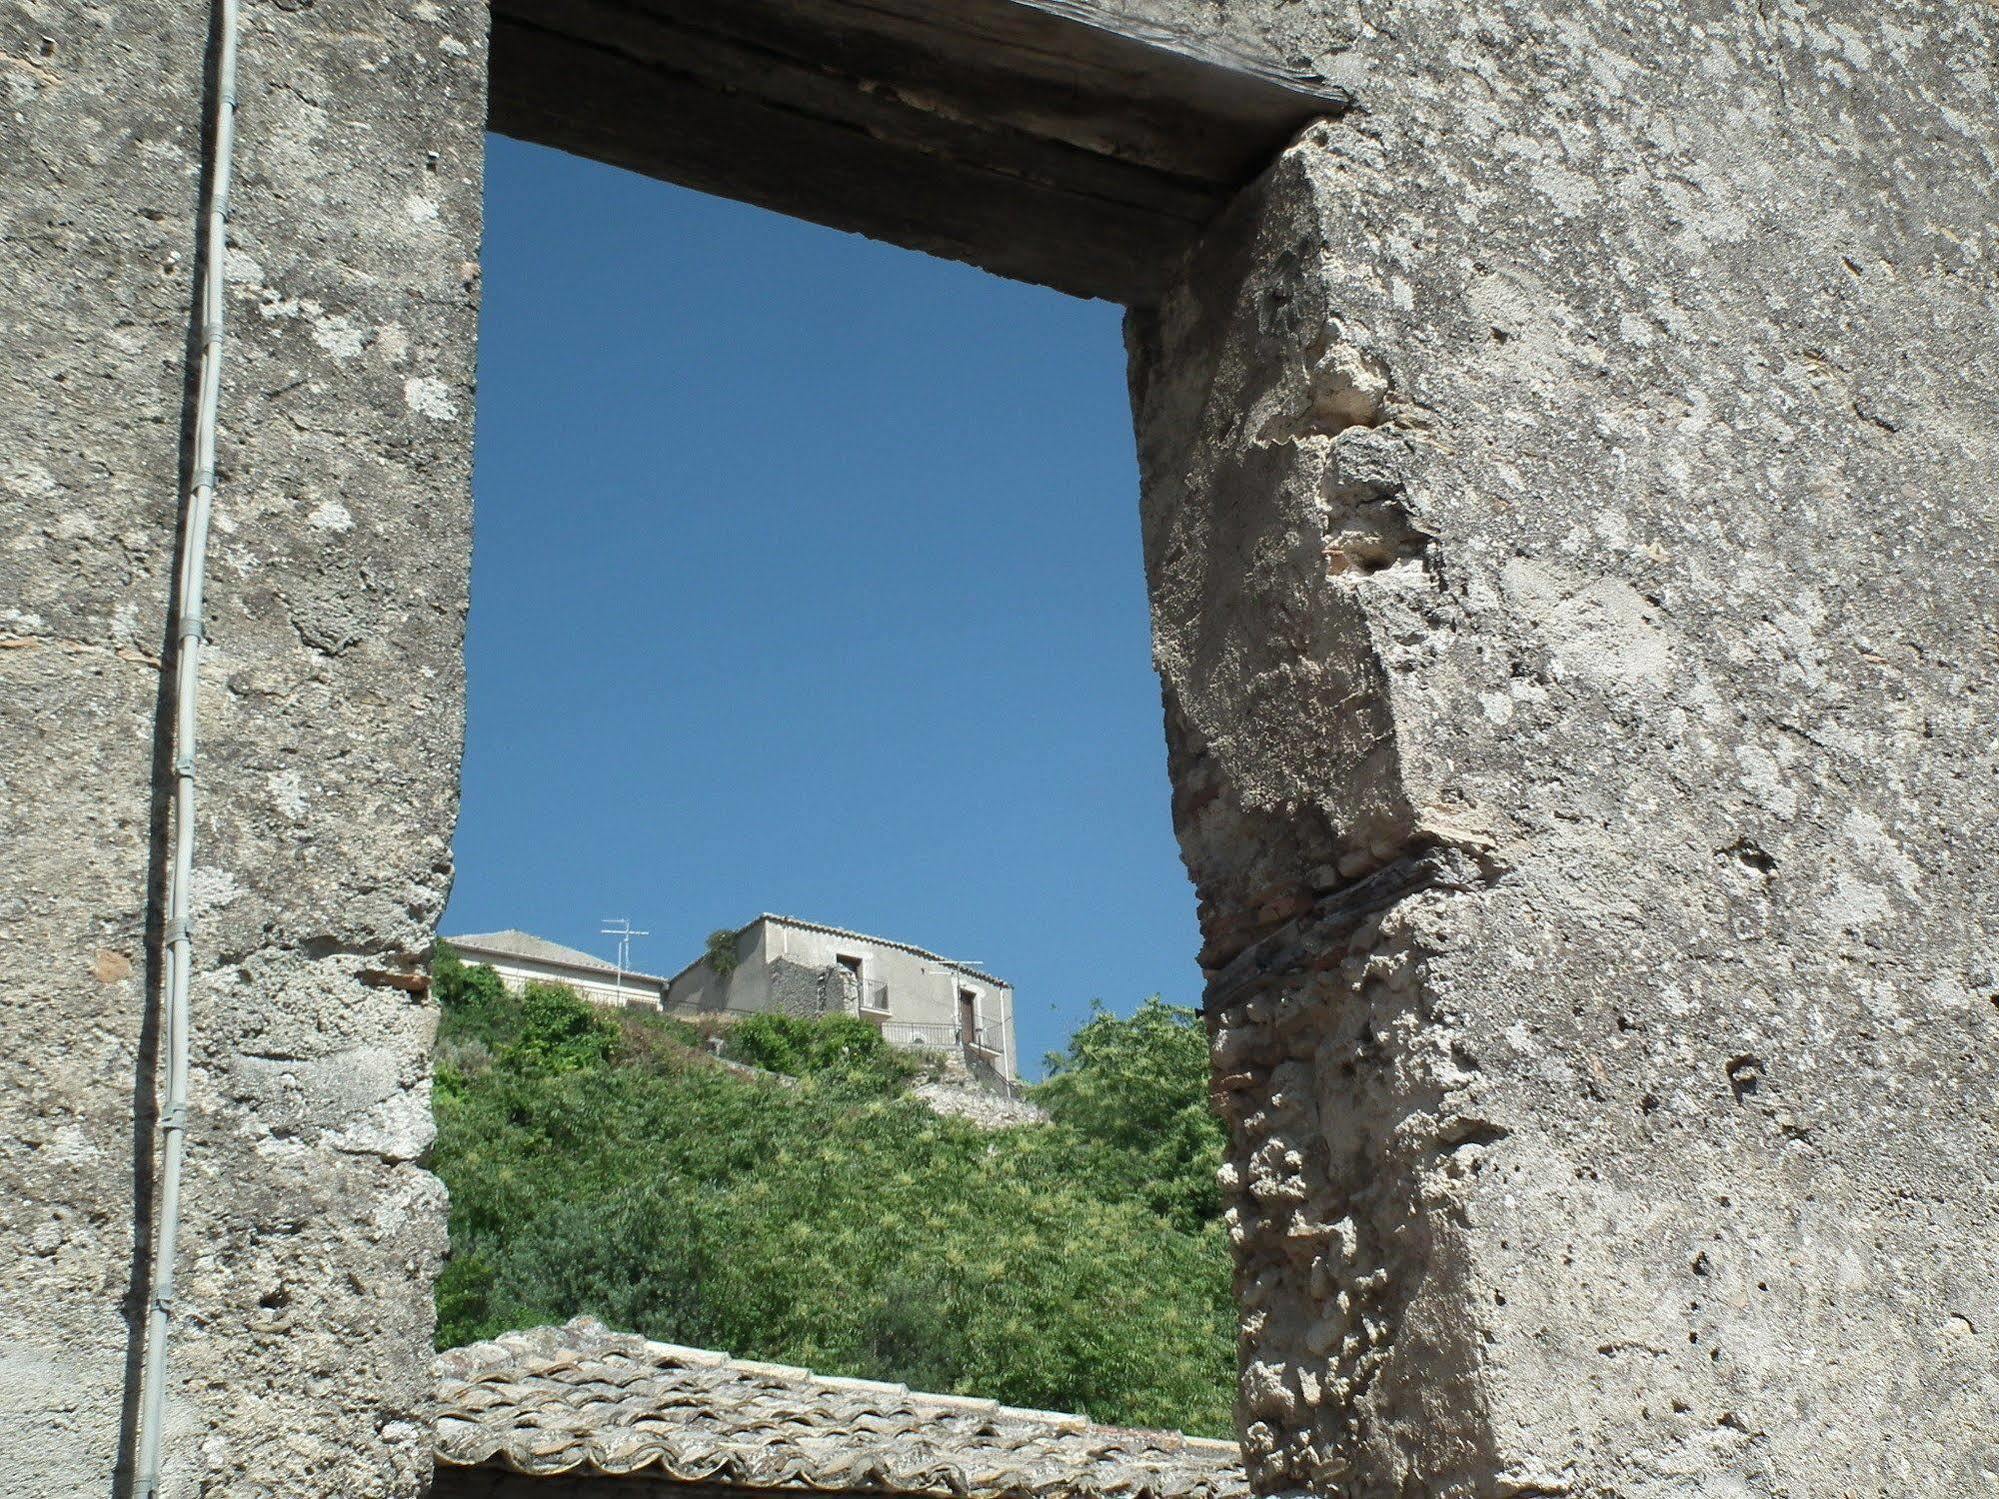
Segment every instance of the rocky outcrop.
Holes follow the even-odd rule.
[[[1025,1099],[996,1091],[975,1081],[954,1081],[946,1079],[919,1084],[910,1090],[911,1094],[939,1114],[965,1119],[983,1129],[1001,1129],[1045,1123],[1048,1117],[1042,1109]]]

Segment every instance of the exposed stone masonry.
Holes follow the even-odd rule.
[[[947,1078],[918,1084],[911,1089],[912,1094],[936,1113],[962,1118],[983,1129],[1002,1129],[1045,1123],[1048,1116],[1038,1105],[986,1083],[967,1078]]]
[[[1432,1471],[1432,1482],[1474,1484],[1492,1446],[1477,1414],[1477,1353],[1449,1318],[1449,1266],[1462,1255],[1454,1214],[1459,1179],[1483,1170],[1485,1150],[1508,1131],[1477,1116],[1468,1089],[1478,1068],[1453,1042],[1453,1026],[1424,994],[1420,958],[1395,904],[1423,889],[1478,889],[1486,874],[1460,852],[1433,852],[1390,865],[1249,952],[1216,980],[1211,1021],[1218,1101],[1231,1129],[1232,1150],[1222,1179],[1243,1307],[1241,1419],[1246,1457],[1263,1492],[1335,1492],[1402,1446],[1437,1442],[1438,1433],[1406,1429],[1427,1419],[1426,1401],[1457,1407],[1449,1436],[1463,1460]]]

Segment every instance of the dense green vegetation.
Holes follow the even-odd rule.
[[[726,1034],[729,1057],[775,1073],[814,1079],[819,1085],[837,1087],[856,1096],[900,1094],[921,1069],[916,1059],[885,1044],[878,1030],[855,1016],[837,1015],[809,1019],[779,1014],[757,1014],[735,1023]]]
[[[936,1115],[905,1093],[911,1066],[859,1021],[755,1020],[730,1034],[731,1054],[800,1080],[786,1087],[714,1066],[693,1028],[661,1017],[597,1010],[555,985],[509,994],[492,973],[440,954],[433,976],[443,1007],[438,1053],[436,1169],[451,1189],[451,1259],[437,1290],[441,1347],[584,1313],[658,1339],[1032,1406],[1083,1411],[1100,1420],[1226,1434],[1232,1381],[1233,1305],[1213,1179],[1223,1137],[1206,1104],[1206,1055],[1191,1014],[1151,1001],[1128,1021],[1097,1011],[1036,1091],[1053,1123],[990,1133]]]

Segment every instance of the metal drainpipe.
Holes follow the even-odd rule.
[[[174,814],[166,931],[164,1047],[165,1063],[164,1102],[159,1117],[162,1156],[151,1298],[139,1400],[135,1491],[138,1499],[155,1499],[159,1492],[167,1390],[166,1354],[173,1313],[182,1170],[185,1157],[192,963],[191,894],[195,832],[195,774],[198,680],[204,621],[205,564],[213,502],[225,302],[225,253],[236,105],[238,0],[215,0],[216,84],[208,172],[197,396],[190,497],[183,516],[174,679]]]

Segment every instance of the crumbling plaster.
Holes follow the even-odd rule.
[[[1202,895],[1217,1071],[1235,1135],[1228,1182],[1246,1317],[1241,1412],[1259,1486],[1376,1495],[1985,1493],[1999,1468],[1995,1179],[1994,740],[1996,356],[1994,14],[1987,6],[1413,5],[1351,13],[1350,48],[1317,53],[1364,107],[1310,131],[1210,235],[1161,311],[1131,319],[1149,560],[1182,847]],[[1310,41],[1297,7],[1247,17]]]

